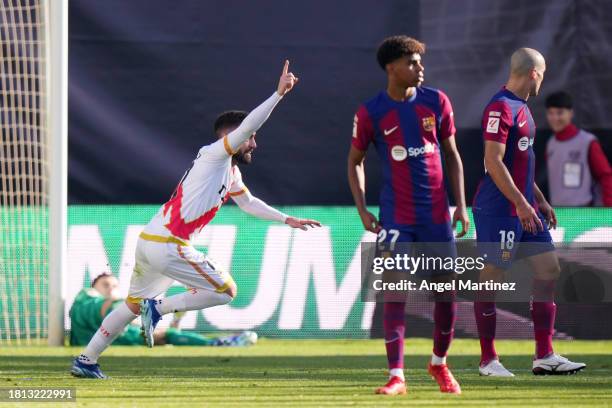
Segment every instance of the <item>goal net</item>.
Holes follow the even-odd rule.
[[[49,75],[48,57],[49,49],[46,40],[49,36],[46,14],[48,2],[44,0],[0,0],[0,115],[1,129],[0,174],[0,344],[27,344],[36,343],[48,336],[49,277],[53,258],[50,254],[50,221],[49,217],[51,200],[50,187],[54,139],[48,123],[54,120],[48,114]]]

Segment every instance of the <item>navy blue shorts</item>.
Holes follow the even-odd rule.
[[[445,223],[443,224],[415,225],[384,225],[382,230],[378,235],[378,242],[411,242],[434,243],[453,242],[454,238],[451,223]]]
[[[477,242],[480,255],[486,258],[485,262],[506,269],[510,267],[513,261],[520,259],[555,250],[550,233],[546,227],[547,223],[542,216],[538,214],[543,226],[544,230],[533,233],[524,231],[518,217],[514,216],[494,216],[481,214],[477,212],[473,212],[477,238]]]
[[[383,226],[377,238],[379,252],[386,251],[392,254],[405,254],[415,257],[423,256],[430,257],[438,257],[445,258],[449,257],[456,258],[457,254],[452,228],[450,223],[443,224],[417,225],[406,226],[388,225]],[[446,274],[450,272],[447,270],[433,270],[429,271],[435,275],[442,273]]]

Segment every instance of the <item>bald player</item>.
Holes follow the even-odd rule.
[[[504,270],[510,267],[514,259],[524,258],[534,273],[530,308],[534,326],[536,349],[532,370],[535,375],[574,373],[584,368],[586,364],[573,362],[553,352],[552,342],[556,308],[554,301],[554,288],[560,272],[559,264],[549,230],[556,227],[557,221],[554,211],[534,181],[535,157],[533,149],[535,134],[535,123],[526,102],[530,96],[537,96],[546,70],[545,58],[535,49],[520,48],[511,56],[511,72],[507,84],[493,96],[484,111],[482,122],[485,156],[485,174],[479,184],[472,208],[476,229],[479,250],[486,255],[486,264],[480,275],[481,282],[492,280],[497,282],[503,280]],[[481,292],[473,306],[481,343],[481,360],[479,370],[481,375],[509,377],[514,375],[500,363],[494,345],[496,326],[496,310],[494,294]]]

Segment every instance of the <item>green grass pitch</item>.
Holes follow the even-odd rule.
[[[518,376],[512,379],[478,377],[477,366],[479,349],[477,340],[454,340],[448,362],[464,390],[461,396],[441,394],[425,369],[431,350],[431,339],[406,339],[406,370],[409,395],[393,397],[374,395],[373,390],[386,381],[386,360],[382,340],[284,340],[262,339],[256,346],[249,348],[158,347],[153,350],[142,347],[111,347],[100,360],[102,368],[112,378],[108,381],[72,378],[68,373],[72,357],[78,353],[78,348],[21,347],[0,347],[0,387],[77,387],[77,403],[45,403],[38,406],[135,407],[199,407],[358,406],[451,405],[470,406],[612,406],[612,341],[556,341],[556,351],[575,360],[587,363],[588,367],[578,375],[537,377],[530,374],[533,341],[498,341],[497,345],[504,364]],[[36,404],[22,404],[18,406],[36,406]],[[1,408],[11,403],[0,403]]]

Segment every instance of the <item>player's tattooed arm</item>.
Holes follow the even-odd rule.
[[[462,160],[458,151],[454,137],[448,137],[440,141],[444,155],[448,178],[453,194],[456,206],[452,219],[452,227],[454,231],[458,222],[462,225],[461,231],[456,236],[460,238],[467,234],[470,224],[467,212],[465,198],[464,177]]]
[[[543,226],[535,210],[516,186],[509,171],[503,162],[506,146],[505,144],[490,140],[485,140],[485,167],[495,184],[506,198],[514,204],[522,226],[525,231],[535,233],[538,229],[543,231]]]
[[[381,227],[376,216],[368,211],[366,206],[365,191],[365,173],[364,166],[365,152],[351,146],[350,149],[347,162],[348,180],[355,204],[365,229],[376,234],[381,231]]]
[[[534,187],[534,195],[537,202],[540,210],[547,222],[548,229],[556,229],[557,225],[557,220],[555,212],[551,205],[550,205],[541,191],[534,181],[533,189]]]

